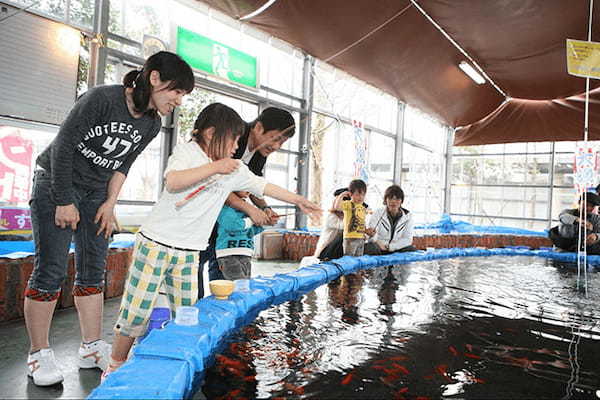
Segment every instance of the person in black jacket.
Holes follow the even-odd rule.
[[[561,212],[559,216],[560,225],[549,230],[549,236],[555,246],[563,250],[570,251],[577,251],[577,243],[586,244],[586,250],[588,254],[600,254],[600,215],[597,214],[597,208],[600,204],[600,196],[588,191],[585,197],[585,202],[583,195],[579,201],[579,207],[574,209],[566,209]],[[580,220],[580,213],[582,218]]]
[[[288,111],[273,107],[268,107],[254,121],[245,124],[244,132],[238,141],[238,149],[232,158],[241,159],[255,175],[263,176],[267,157],[274,152],[280,149],[287,139],[293,137],[295,130],[295,122],[292,115]],[[251,202],[244,201],[232,192],[226,201],[226,205],[243,212],[250,217],[254,224],[259,226],[275,224],[279,217],[267,204],[264,199],[250,195]],[[198,284],[199,288],[198,298],[202,298],[204,293],[202,281],[203,266],[204,262],[209,262],[209,280],[224,279],[217,262],[215,253],[216,233],[218,226],[214,227],[210,240],[208,248],[201,253]]]

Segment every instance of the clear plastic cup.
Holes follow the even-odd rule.
[[[175,324],[180,325],[187,326],[196,325],[198,322],[198,308],[190,306],[179,306],[176,310]]]
[[[250,290],[250,280],[248,279],[238,279],[234,281],[235,283],[235,290],[239,292],[249,292]]]

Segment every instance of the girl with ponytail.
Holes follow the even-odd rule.
[[[271,183],[253,173],[240,160],[232,158],[238,146],[238,140],[244,130],[244,122],[236,111],[224,104],[214,103],[204,108],[196,119],[191,141],[178,144],[174,149],[168,161],[164,176],[164,191],[138,231],[118,317],[114,329],[115,333],[109,367],[102,375],[102,380],[124,363],[136,338],[146,334],[149,319],[161,286],[166,290],[171,311],[176,312],[178,306],[191,306],[196,303],[198,295],[198,274],[200,253],[206,250],[210,236],[219,214],[229,194],[234,191],[248,191],[259,197],[268,196],[298,206],[301,211],[310,214],[320,214],[319,207],[301,196]]]
[[[94,87],[79,98],[61,126],[55,139],[37,158],[30,206],[35,248],[34,268],[26,288],[24,309],[26,324],[31,344],[28,360],[28,374],[36,385],[47,386],[61,382],[63,378],[49,345],[49,329],[66,270],[70,244],[74,239],[76,272],[73,293],[79,316],[82,339],[78,361],[80,368],[107,368],[110,346],[101,339],[104,274],[109,238],[116,225],[114,210],[121,187],[133,162],[158,133],[161,127],[160,115],[167,115],[180,105],[183,96],[191,92],[194,86],[192,69],[178,56],[169,52],[159,52],[148,58],[142,69],[129,72],[123,80],[123,85],[109,85]]]

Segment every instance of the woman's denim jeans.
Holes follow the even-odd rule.
[[[74,232],[70,227],[61,228],[55,224],[56,205],[51,189],[51,177],[49,172],[42,170],[37,170],[34,176],[32,194],[30,202],[32,227],[35,246],[35,255],[34,268],[28,283],[29,289],[47,293],[58,293],[66,275],[69,250],[70,244],[73,238],[75,243],[75,263],[76,269],[75,286],[85,288],[96,288],[101,290],[104,285],[105,267],[109,240],[102,235],[96,235],[99,225],[93,222],[98,209],[107,199],[107,190],[92,190],[73,185],[74,203],[80,214],[80,220]],[[90,294],[94,293],[93,289]]]

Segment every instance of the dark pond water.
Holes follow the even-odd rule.
[[[442,260],[379,268],[342,277],[298,299],[262,312],[253,324],[243,328],[217,357],[217,363],[207,371],[205,383],[196,397],[213,399],[248,398],[388,399],[594,399],[600,388],[600,273],[587,273],[588,293],[582,292],[583,282],[577,286],[577,270],[565,268],[546,259],[527,257],[482,257]]]

